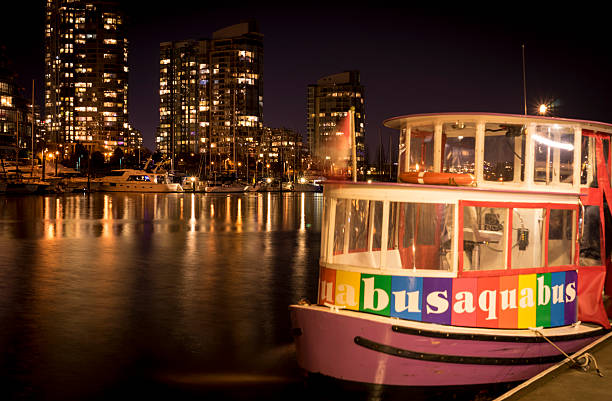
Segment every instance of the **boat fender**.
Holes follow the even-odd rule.
[[[439,185],[460,186],[476,186],[476,180],[474,174],[464,173],[441,173],[421,171],[422,172],[404,172],[399,174],[399,181],[407,183]]]

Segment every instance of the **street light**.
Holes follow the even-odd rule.
[[[548,111],[549,107],[547,104],[540,104],[538,108],[538,113],[541,115],[546,115]]]

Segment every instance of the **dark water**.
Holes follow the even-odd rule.
[[[322,207],[322,194],[247,194],[241,195],[165,194],[94,194],[90,195],[0,197],[0,400],[113,400],[122,398],[177,400],[288,400],[491,399],[492,392],[436,391],[412,392],[356,387],[320,378],[307,380],[296,364],[287,306],[304,298],[315,300]]]
[[[211,395],[250,399],[265,398],[271,390],[277,395],[300,387],[301,374],[296,366],[287,306],[305,297],[315,299],[322,200],[321,194],[258,194],[213,196],[198,194],[100,194],[84,195],[12,197],[0,197],[0,399],[109,399],[119,395],[158,396],[168,399],[199,398]]]

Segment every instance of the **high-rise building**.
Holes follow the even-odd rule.
[[[263,127],[263,36],[258,30],[256,22],[244,22],[214,32],[211,39],[164,42],[160,44],[160,120],[156,140],[157,150],[171,158],[187,153],[203,153],[208,165],[234,171],[240,161],[243,165],[248,154],[252,153],[253,143]]]
[[[47,127],[47,141],[61,145],[66,144],[65,152],[69,152],[76,142],[95,150],[106,151],[143,142],[140,138],[135,138],[133,134],[139,135],[128,123],[128,42],[125,34],[124,19],[117,2],[92,0],[47,0],[45,38],[45,120]]]
[[[26,97],[24,92],[17,83],[16,74],[11,68],[4,48],[0,45],[0,158],[16,159],[18,147],[20,158],[30,158],[33,152],[40,148],[40,111],[35,105],[33,113],[31,100]],[[31,137],[34,130],[34,138]]]
[[[365,159],[365,118],[364,87],[360,84],[359,71],[346,71],[341,73],[323,77],[314,84],[308,86],[307,105],[307,135],[309,151],[312,157],[322,163],[329,157],[331,147],[335,146],[336,124],[347,115],[351,107],[355,107],[354,122],[356,141],[356,149],[357,167],[359,171],[364,167]]]

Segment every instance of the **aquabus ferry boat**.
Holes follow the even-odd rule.
[[[354,382],[409,386],[448,386],[513,382],[528,379],[559,361],[574,352],[605,334],[611,328],[604,305],[604,294],[612,293],[609,258],[611,223],[607,200],[612,198],[610,190],[610,124],[536,116],[464,113],[401,116],[384,121],[385,126],[399,130],[398,183],[325,182],[318,299],[316,304],[301,303],[290,308],[299,365],[307,371]]]

